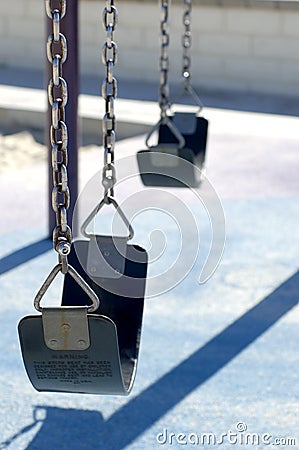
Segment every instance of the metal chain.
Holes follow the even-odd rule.
[[[56,226],[53,232],[53,240],[54,248],[58,253],[59,262],[52,270],[38,292],[34,300],[34,305],[37,311],[43,312],[44,308],[40,306],[40,301],[59,272],[70,275],[89,297],[92,302],[92,306],[87,306],[87,312],[93,312],[99,308],[99,300],[96,294],[87,284],[81,276],[68,262],[67,257],[71,250],[72,238],[72,233],[67,221],[67,212],[70,202],[70,194],[68,184],[67,164],[68,154],[67,148],[68,142],[68,133],[67,126],[65,122],[65,107],[67,103],[68,92],[66,80],[62,76],[62,68],[67,56],[67,43],[66,38],[60,31],[61,19],[65,16],[66,10],[66,0],[45,0],[47,17],[52,20],[52,33],[48,36],[47,43],[47,57],[52,66],[52,77],[49,81],[48,86],[48,99],[52,109],[52,119],[50,127],[50,138],[52,153],[53,186],[52,193],[52,205],[53,209],[56,214]]]
[[[117,45],[114,40],[114,32],[118,23],[118,11],[114,4],[114,0],[107,0],[106,5],[103,11],[103,25],[106,31],[106,40],[103,46],[102,55],[102,61],[106,68],[106,75],[102,85],[102,96],[105,101],[105,112],[102,123],[103,129],[104,164],[102,179],[102,183],[105,190],[104,198],[106,203],[110,204],[110,198],[114,196],[114,186],[116,182],[116,177],[114,163],[115,135],[116,121],[114,107],[114,101],[117,96],[117,81],[114,75],[114,67],[117,62]]]
[[[166,118],[168,109],[170,105],[169,96],[169,85],[168,81],[169,65],[169,57],[168,53],[170,40],[168,19],[169,15],[169,4],[170,0],[161,0],[161,12],[160,35],[161,50],[160,63],[160,76],[159,99],[159,103],[161,114],[161,119]]]
[[[106,0],[106,5],[103,11],[102,21],[106,32],[106,39],[102,51],[102,60],[106,70],[106,75],[102,85],[102,96],[105,102],[105,113],[102,120],[103,134],[104,160],[104,166],[102,174],[102,183],[104,187],[104,196],[100,203],[96,206],[81,226],[81,232],[85,237],[89,238],[93,235],[86,230],[90,223],[100,211],[104,205],[110,205],[114,206],[120,217],[128,229],[129,233],[127,240],[132,239],[134,235],[134,231],[130,223],[121,208],[118,204],[114,197],[114,186],[116,183],[116,173],[114,163],[114,155],[116,136],[116,120],[114,108],[114,101],[117,96],[117,81],[114,75],[114,68],[117,62],[118,50],[116,42],[114,40],[114,33],[118,24],[118,11],[113,0]]]
[[[52,66],[53,73],[48,85],[48,99],[52,109],[52,122],[50,126],[50,139],[52,151],[53,184],[52,197],[52,207],[56,215],[56,226],[53,232],[53,242],[54,248],[59,254],[59,259],[62,266],[63,273],[66,273],[68,269],[67,262],[67,256],[70,251],[72,238],[71,235],[71,230],[67,222],[67,212],[70,202],[70,194],[68,185],[67,166],[67,152],[68,136],[67,127],[65,121],[65,108],[67,101],[68,93],[66,80],[62,76],[62,67],[67,57],[67,44],[65,36],[60,31],[60,23],[66,12],[66,0],[58,0],[59,7],[54,7],[52,0],[46,0],[46,8],[47,16],[52,20],[53,30],[48,37],[47,44],[47,57]]]
[[[191,19],[192,9],[192,0],[183,0],[183,4],[185,9],[183,15],[184,33],[182,37],[183,52],[182,63],[182,75],[184,78],[187,85],[190,82],[191,76],[191,62],[190,51],[192,43]]]

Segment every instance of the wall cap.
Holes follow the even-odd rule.
[[[196,6],[203,6],[224,7],[222,8],[231,7],[243,7],[265,9],[295,10],[298,9],[299,11],[299,0],[196,0]],[[156,0],[138,0],[138,2],[151,4],[155,2],[156,4]],[[181,0],[171,0],[173,4],[181,4]],[[98,0],[81,0],[86,2],[96,1]],[[128,2],[136,2],[137,0],[125,0]]]

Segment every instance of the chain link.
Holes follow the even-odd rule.
[[[182,37],[183,54],[182,63],[182,75],[186,81],[186,85],[190,81],[191,77],[191,62],[190,51],[192,43],[191,19],[192,9],[192,0],[183,0],[183,4],[185,9],[184,12],[183,17],[184,33]]]
[[[168,81],[169,65],[169,57],[168,53],[170,40],[168,19],[169,20],[169,0],[161,0],[161,11],[160,34],[161,51],[160,62],[160,76],[159,99],[159,103],[161,114],[161,118],[165,118],[170,105],[169,96],[169,85]]]
[[[118,22],[118,11],[114,4],[114,0],[107,0],[106,5],[103,11],[103,25],[106,31],[106,40],[103,46],[102,53],[102,61],[106,69],[106,75],[102,85],[102,96],[105,102],[105,112],[102,123],[103,131],[104,163],[104,167],[102,177],[102,181],[105,191],[104,196],[106,203],[110,203],[110,198],[114,196],[114,186],[116,182],[116,177],[114,163],[115,135],[116,125],[114,106],[114,101],[117,96],[117,81],[114,75],[114,68],[117,62],[118,50],[117,45],[114,40],[114,31],[116,30]]]
[[[46,11],[47,15],[52,21],[53,30],[48,37],[47,42],[47,57],[52,66],[52,79],[49,80],[48,87],[48,99],[52,109],[52,119],[50,127],[50,140],[52,151],[53,184],[52,197],[52,207],[56,215],[56,226],[53,232],[53,242],[55,250],[59,253],[59,259],[62,266],[63,273],[68,272],[67,260],[66,258],[70,251],[72,238],[71,234],[71,230],[67,222],[67,213],[70,203],[70,194],[68,185],[67,166],[68,155],[67,157],[68,133],[65,121],[65,108],[68,97],[67,81],[62,77],[62,67],[67,57],[67,42],[65,37],[60,31],[60,23],[66,12],[66,0],[56,1],[57,7],[53,7],[53,0],[46,0]]]
[[[54,248],[58,254],[58,263],[52,270],[38,292],[34,300],[34,305],[37,311],[43,312],[44,308],[40,306],[40,301],[59,272],[65,275],[68,273],[90,298],[93,304],[87,307],[87,312],[93,312],[99,308],[99,299],[95,293],[75,269],[70,265],[68,265],[68,255],[71,249],[72,237],[71,229],[68,224],[67,217],[67,213],[70,203],[70,194],[68,184],[67,164],[68,154],[67,150],[68,140],[68,133],[67,126],[65,122],[65,107],[67,103],[68,90],[66,81],[62,76],[62,66],[67,57],[67,44],[65,36],[60,31],[61,20],[64,16],[66,12],[66,0],[56,0],[53,7],[54,1],[48,0],[45,1],[47,15],[52,22],[52,31],[47,40],[47,56],[49,61],[52,66],[52,77],[49,81],[48,86],[48,99],[52,109],[52,118],[50,128],[50,139],[52,155],[52,168],[53,178],[52,201],[52,207],[56,215],[56,226],[53,232],[53,240]]]

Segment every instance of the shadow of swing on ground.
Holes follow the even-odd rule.
[[[13,252],[1,258],[0,259],[0,276],[16,268],[21,265],[26,263],[35,258],[49,251],[53,248],[53,244],[52,240],[47,238],[40,240],[28,245]]]
[[[32,450],[38,450],[44,447],[48,450],[69,449],[70,445],[77,450],[82,449],[102,448],[106,450],[121,450],[136,439],[172,408],[219,371],[272,326],[289,311],[298,304],[299,272],[297,272],[258,304],[183,361],[114,413],[108,420],[104,421],[100,412],[43,406],[36,407],[34,411],[34,421],[32,425],[26,427],[9,440],[0,444],[0,448],[8,447],[13,440],[28,431],[39,423],[40,427],[27,449]],[[38,415],[43,410],[43,418],[39,420]]]

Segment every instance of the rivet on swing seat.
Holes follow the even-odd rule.
[[[29,316],[22,319],[19,325],[19,332],[24,363],[29,379],[36,390],[40,391],[94,394],[123,394],[129,392],[130,380],[122,375],[116,327],[112,320],[104,316],[92,315],[84,313],[88,331],[88,336],[77,331],[76,345],[69,345],[68,340],[59,341],[59,333],[50,335],[49,342],[45,336],[45,328],[44,319],[40,316]],[[73,326],[64,318],[58,322],[61,329]],[[59,312],[55,319],[60,318],[67,312],[68,308],[58,308]],[[86,349],[86,338],[91,341]],[[77,313],[71,308],[74,317]],[[63,345],[59,346],[62,341]]]

